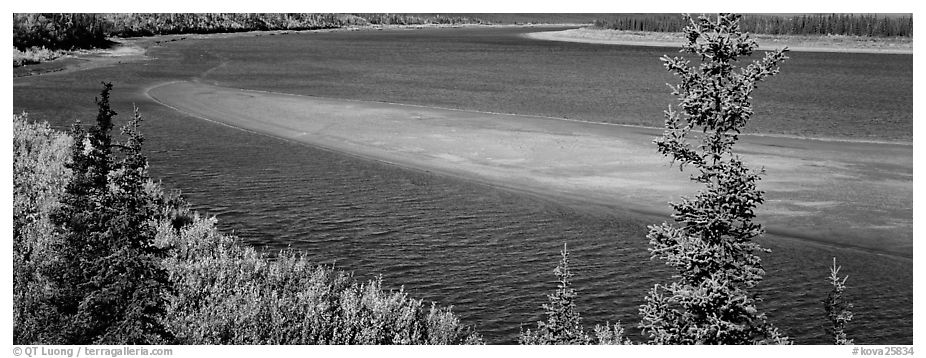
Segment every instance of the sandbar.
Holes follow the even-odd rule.
[[[193,117],[283,139],[414,169],[461,177],[503,188],[661,217],[656,223],[669,219],[669,202],[695,193],[699,187],[687,179],[691,173],[669,165],[668,160],[657,153],[653,140],[661,134],[661,129],[531,116],[470,111],[401,104],[316,97],[221,87],[199,82],[177,81],[155,85],[145,92],[157,102]],[[756,213],[770,234],[906,258],[912,257],[912,145],[754,135],[743,135],[736,148],[751,167],[767,171],[759,185],[766,193],[766,201]]]
[[[891,54],[913,54],[913,48],[912,39],[871,39],[847,36],[804,36],[768,35],[758,34],[752,36],[758,40],[759,46],[758,50],[765,51],[773,50],[787,46],[790,51],[805,52],[831,52],[854,53]],[[672,47],[677,49],[686,41],[682,33],[665,33],[626,31],[599,29],[580,28],[555,31],[544,31],[525,33],[525,37],[540,40],[598,44],[617,45],[625,45],[655,47]]]

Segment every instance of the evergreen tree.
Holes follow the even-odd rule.
[[[142,137],[136,129],[141,119],[136,109],[134,117],[122,130],[129,137],[125,143],[114,144],[110,133],[116,113],[110,107],[108,97],[113,85],[105,83],[100,99],[96,101],[98,108],[97,123],[86,131],[77,122],[72,131],[75,142],[69,167],[74,175],[65,190],[60,207],[51,217],[58,229],[57,260],[46,274],[57,288],[52,303],[60,314],[61,344],[152,344],[169,342],[171,337],[160,322],[165,308],[164,293],[167,289],[167,275],[159,263],[165,252],[154,245],[156,215],[159,211],[158,200],[146,192],[145,187],[148,180],[147,160],[141,153]],[[124,155],[117,161],[114,157],[112,148],[117,148]]]
[[[750,56],[757,47],[756,41],[740,31],[738,14],[720,14],[715,20],[704,16],[694,19],[686,15],[687,26],[685,32],[688,42],[682,49],[700,60],[700,66],[693,66],[686,57],[662,57],[666,69],[680,77],[681,83],[671,87],[680,102],[680,113],[670,108],[665,112],[665,133],[655,141],[659,151],[682,169],[687,165],[697,169],[690,179],[705,186],[694,198],[683,197],[681,201],[672,203],[676,224],[665,223],[648,227],[652,259],[660,258],[677,271],[676,281],[667,285],[657,284],[649,293],[640,309],[642,319],[639,326],[655,344],[731,344],[784,343],[788,342],[755,306],[759,299],[747,291],[760,281],[764,273],[758,252],[768,251],[752,240],[764,233],[761,225],[753,222],[755,208],[763,202],[763,192],[756,188],[761,172],[748,169],[732,148],[742,128],[752,116],[751,94],[759,81],[778,72],[779,64],[786,58],[784,49],[767,53],[764,58],[742,68],[734,65],[741,56]],[[702,132],[694,137],[701,142],[693,146],[688,136],[692,131]]]
[[[845,331],[845,326],[853,319],[853,314],[850,310],[854,307],[851,303],[846,302],[843,296],[846,281],[848,276],[841,278],[838,275],[841,268],[836,266],[836,261],[834,257],[828,280],[833,287],[827,298],[823,301],[827,317],[832,324],[832,333],[834,345],[848,345],[853,344],[853,340],[847,338]]]
[[[520,344],[587,344],[591,342],[589,336],[585,333],[581,324],[581,318],[575,307],[574,301],[576,296],[575,290],[571,286],[572,274],[569,267],[569,254],[564,243],[561,253],[561,261],[554,271],[559,280],[558,289],[548,296],[550,302],[541,306],[546,310],[547,320],[537,322],[537,331],[528,330],[521,335]],[[615,331],[622,333],[622,330],[618,331],[619,327],[615,326]]]

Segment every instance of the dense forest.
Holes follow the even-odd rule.
[[[913,20],[912,15],[893,17],[874,14],[808,14],[784,16],[752,14],[743,16],[740,25],[743,31],[751,33],[781,35],[842,35],[876,37],[913,37]],[[665,32],[682,32],[687,24],[683,18],[674,14],[623,14],[595,20],[594,26],[598,28],[634,31]]]

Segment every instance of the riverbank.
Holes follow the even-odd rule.
[[[825,36],[806,36],[754,34],[760,45],[759,50],[772,50],[787,46],[791,51],[814,52],[872,53],[895,54],[913,54],[913,38],[873,38],[837,35]],[[524,35],[529,38],[541,40],[616,45],[625,45],[659,47],[678,47],[687,41],[682,33],[645,32],[582,28],[557,31],[534,32]]]
[[[60,51],[57,56],[42,58],[17,66],[15,52],[14,57],[13,77],[18,77],[69,72],[108,66],[125,61],[136,61],[145,59],[147,49],[189,39],[221,39],[247,37],[276,36],[295,34],[370,31],[446,29],[469,28],[535,28],[540,29],[587,26],[587,24],[566,23],[568,24],[433,24],[407,25],[368,25],[318,29],[296,30],[277,30],[230,32],[198,34],[175,34],[138,37],[110,38],[111,46],[107,48],[71,51]]]
[[[145,60],[147,43],[138,39],[122,39],[114,41],[109,48],[100,49],[69,51],[48,61],[20,66],[13,68],[13,77],[19,77],[50,74],[59,74],[110,66],[126,62],[133,62]]]

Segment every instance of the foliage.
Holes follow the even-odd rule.
[[[913,37],[913,21],[912,16],[891,17],[874,14],[809,14],[784,16],[772,15],[750,14],[742,17],[741,24],[743,31],[760,34],[787,35],[842,35],[876,37]],[[689,23],[675,15],[663,14],[621,14],[594,21],[594,27],[609,29],[635,31],[675,32],[682,32]]]
[[[100,47],[106,44],[105,22],[98,14],[67,13],[46,13],[42,14],[13,14],[13,47],[22,50],[33,47],[40,47],[55,50],[70,50],[84,48]]]
[[[331,28],[366,24],[365,20],[355,16],[343,14],[275,14],[241,13],[133,13],[131,14],[109,14],[103,15],[110,26],[108,32],[110,36],[126,37],[194,33],[220,33],[250,31],[283,30],[301,30]]]
[[[13,47],[13,68],[31,64],[35,64],[52,60],[64,56],[66,52],[59,50],[50,50],[43,47],[31,47],[21,51]]]
[[[470,16],[462,14],[445,15],[437,14],[407,14],[385,13],[374,13],[370,14],[355,14],[365,19],[371,24],[384,25],[412,25],[435,24],[483,24],[489,22],[476,16]]]
[[[625,332],[619,321],[612,326],[608,322],[604,326],[596,325],[594,331],[599,345],[632,345],[633,343],[630,339],[625,336]]]
[[[67,344],[154,344],[171,342],[171,336],[160,323],[165,306],[163,294],[167,289],[167,275],[159,263],[164,251],[154,246],[157,200],[148,195],[144,188],[148,179],[146,158],[141,154],[142,137],[136,129],[141,119],[138,112],[122,130],[128,139],[123,143],[114,143],[110,133],[116,113],[109,106],[110,84],[105,84],[99,100],[96,124],[86,131],[77,123],[73,128],[72,135],[75,139],[69,166],[73,174],[61,199],[61,206],[50,216],[57,229],[57,237],[53,244],[57,260],[49,265],[45,273],[56,289],[50,301],[60,316],[60,342]],[[112,149],[116,147],[123,156],[117,159]]]
[[[851,303],[846,302],[843,296],[846,281],[848,277],[839,278],[839,273],[841,266],[837,267],[835,257],[828,278],[833,287],[827,298],[823,301],[827,317],[832,324],[832,332],[835,345],[852,345],[854,340],[846,338],[845,327],[853,319],[853,314],[850,310],[854,307]]]
[[[164,261],[175,289],[170,298],[166,323],[177,336],[178,341],[188,344],[462,344],[481,343],[481,339],[470,328],[463,326],[450,310],[426,305],[419,300],[410,299],[403,291],[385,292],[379,279],[361,283],[346,273],[332,268],[314,266],[301,255],[287,250],[272,258],[237,243],[235,238],[223,235],[216,230],[214,219],[196,218],[192,224],[177,231],[164,224],[158,232],[158,244],[169,249],[170,254]]]
[[[27,344],[52,340],[47,333],[47,328],[57,315],[54,309],[47,301],[49,282],[40,272],[53,255],[50,247],[54,229],[48,214],[56,209],[65,185],[70,179],[70,171],[66,166],[70,159],[71,137],[54,130],[46,123],[32,123],[25,114],[13,116],[13,325],[13,343],[18,344]]]
[[[29,123],[26,116],[14,116],[14,343],[19,344],[138,344],[142,343],[227,344],[481,344],[482,338],[448,309],[409,298],[405,291],[385,291],[380,279],[362,282],[337,269],[313,266],[304,256],[287,250],[272,258],[217,232],[214,219],[197,218],[178,194],[165,194],[160,185],[148,179],[147,162],[141,151],[143,138],[138,131],[139,112],[122,128],[127,140],[115,143],[110,135],[116,113],[109,106],[110,85],[106,84],[99,100],[96,124],[87,129],[76,124],[72,133],[77,142],[43,124]]]
[[[553,294],[548,295],[549,303],[542,306],[546,311],[547,320],[537,322],[537,329],[533,331],[529,329],[519,337],[519,343],[527,345],[583,345],[592,344],[593,340],[584,331],[581,321],[581,317],[575,306],[576,293],[572,286],[571,279],[573,275],[569,266],[569,254],[564,243],[559,265],[553,270],[559,281],[558,287]],[[631,344],[624,336],[624,331],[618,322],[613,327],[608,324],[594,327],[598,344]]]
[[[662,58],[666,68],[680,77],[681,83],[671,87],[680,102],[681,114],[670,107],[665,113],[665,133],[655,141],[661,154],[667,156],[682,169],[687,164],[698,170],[690,179],[705,186],[694,198],[683,197],[681,202],[671,203],[677,225],[664,224],[649,226],[650,251],[653,259],[659,258],[675,269],[677,281],[667,285],[657,284],[649,293],[640,309],[642,319],[639,326],[656,344],[728,344],[783,343],[788,342],[756,307],[758,299],[747,291],[758,283],[764,274],[758,252],[767,251],[752,240],[764,233],[761,225],[753,222],[755,208],[763,202],[763,193],[755,187],[761,173],[748,169],[732,148],[742,128],[752,115],[751,94],[759,81],[778,72],[779,63],[786,59],[785,50],[770,52],[763,58],[742,69],[733,64],[742,56],[749,56],[757,46],[756,42],[740,32],[738,15],[722,14],[714,20],[704,16],[694,19],[686,16],[689,25],[685,31],[688,41],[682,50],[700,58],[701,64],[694,68],[685,57]],[[694,130],[701,131],[700,144],[693,146],[687,136]]]

